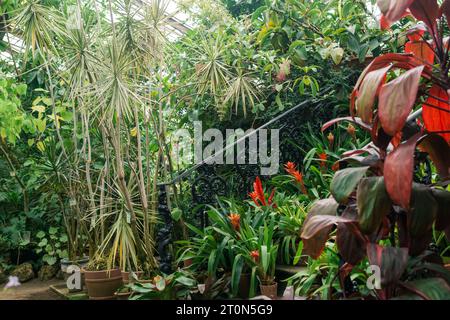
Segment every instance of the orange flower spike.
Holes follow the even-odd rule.
[[[355,127],[351,124],[349,124],[347,128],[347,131],[350,136],[352,136],[353,139],[356,139],[356,131]]]
[[[254,191],[256,194],[261,203],[261,205],[265,206],[267,205],[265,199],[265,197],[261,181],[258,175],[254,183]]]
[[[330,132],[327,137],[329,144],[329,145],[331,149],[334,143],[335,138],[333,134]]]
[[[296,167],[295,163],[291,162],[287,162],[285,165],[285,169],[287,173],[292,174],[296,171]]]
[[[241,215],[232,213],[228,216],[232,225],[234,230],[237,231],[241,230],[240,229],[240,216]]]
[[[258,200],[258,194],[257,196],[256,192],[252,192],[248,194],[255,204],[255,205],[259,207],[260,205],[259,201]]]
[[[259,260],[259,256],[260,258],[259,251],[257,250],[253,250],[255,251],[251,251],[250,254],[251,258],[256,262],[260,261]]]
[[[332,167],[332,170],[336,172],[337,171],[339,171],[340,166],[339,162],[335,162]]]
[[[273,189],[268,199],[268,204],[269,206],[273,206],[273,208],[276,208],[277,207],[275,203],[273,203],[273,199],[275,194],[275,189]]]
[[[320,153],[319,156],[320,162],[320,166],[322,169],[326,168],[327,154],[325,153]]]

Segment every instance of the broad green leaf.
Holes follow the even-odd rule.
[[[338,171],[334,176],[330,186],[331,192],[336,201],[342,204],[346,204],[348,202],[348,198],[355,189],[359,182],[364,176],[369,168],[367,165],[366,167],[348,168]]]
[[[426,279],[421,279],[409,282],[405,282],[404,285],[411,290],[413,294],[417,292],[431,300],[450,300],[450,287],[444,279],[440,278],[424,278]]]
[[[357,203],[359,218],[359,223],[362,231],[367,234],[370,234],[377,231],[383,219],[391,211],[391,201],[386,191],[385,185],[383,177],[370,177],[362,179],[358,186],[357,193]]]
[[[241,254],[238,254],[234,259],[233,268],[232,266],[231,285],[233,295],[237,295],[239,287],[242,270],[244,263],[244,262],[243,258]]]
[[[179,208],[175,208],[171,210],[172,219],[175,221],[179,221],[182,216],[182,210]]]
[[[45,232],[43,231],[39,231],[36,235],[36,237],[40,239],[44,237],[45,237]]]

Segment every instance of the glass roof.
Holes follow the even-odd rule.
[[[181,11],[178,0],[154,0],[157,1],[167,17],[167,25],[164,26],[166,35],[170,41],[176,41],[181,36],[188,31],[195,25],[187,12]],[[20,53],[24,51],[24,43],[20,38],[10,33],[6,33],[3,41],[7,42],[9,41],[11,45],[11,49],[15,52]],[[139,10],[143,10],[144,6],[149,6],[152,2],[152,0],[136,0],[134,5],[137,13],[135,16],[136,19],[142,19],[144,15],[139,14]],[[7,51],[0,51],[0,59],[8,61],[11,61],[11,54]],[[99,4],[103,4],[99,1],[95,1]]]

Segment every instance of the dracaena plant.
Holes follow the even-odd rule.
[[[418,26],[408,31],[409,42],[405,44],[405,53],[381,55],[373,60],[362,73],[351,95],[350,117],[333,120],[323,126],[323,130],[340,121],[347,120],[358,125],[371,134],[371,143],[362,149],[350,151],[341,162],[343,168],[334,175],[331,185],[331,198],[317,201],[308,214],[302,232],[304,250],[314,258],[319,257],[334,226],[337,226],[335,240],[340,254],[345,263],[339,270],[341,278],[345,278],[357,264],[367,257],[370,265],[379,266],[381,273],[381,288],[373,292],[378,298],[387,299],[398,296],[428,299],[448,298],[450,294],[449,277],[438,258],[430,262],[430,255],[424,254],[432,239],[433,230],[444,230],[450,237],[450,192],[448,192],[450,161],[450,116],[449,94],[450,84],[449,73],[450,63],[449,54],[450,42],[445,36],[446,24],[450,23],[450,1],[446,0],[440,6],[436,0],[415,0],[401,1],[379,0],[378,4],[382,13],[381,24],[385,29],[403,17],[410,16],[418,20]],[[430,159],[439,177],[430,172],[424,177],[422,168]],[[430,278],[424,281],[416,268],[428,269]]]

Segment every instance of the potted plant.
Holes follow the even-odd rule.
[[[109,300],[114,299],[115,293],[123,284],[121,272],[119,268],[112,268],[108,266],[107,260],[100,256],[98,256],[91,260],[84,270],[85,280],[89,298],[93,300]]]
[[[272,299],[276,299],[277,295],[278,284],[275,280],[275,272],[276,260],[278,249],[278,245],[273,245],[271,242],[270,246],[264,245],[260,247],[259,254],[260,258],[258,268],[258,278],[259,276],[261,294],[266,296]]]

